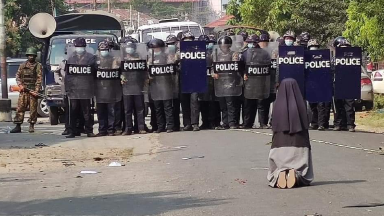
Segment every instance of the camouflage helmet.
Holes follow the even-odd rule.
[[[316,39],[310,39],[308,42],[307,46],[308,48],[313,47],[320,47],[320,45]]]
[[[37,56],[37,49],[32,47],[29,47],[26,51],[26,56],[33,55],[33,56]]]
[[[186,39],[189,39],[194,40],[195,38],[195,37],[192,32],[188,31],[186,32],[184,32],[181,39],[182,41]]]
[[[310,34],[307,32],[303,32],[299,35],[301,36],[301,40],[305,42],[308,42],[311,38]]]
[[[109,43],[108,42],[104,40],[105,41],[101,41],[98,45],[98,50],[109,50],[110,48]]]
[[[260,42],[269,42],[270,41],[270,37],[269,33],[265,32],[267,33],[264,33],[260,34],[259,39],[260,37]]]
[[[171,34],[167,36],[166,40],[166,44],[173,44],[177,42],[178,40],[178,38],[174,35]]]
[[[259,36],[255,34],[253,34],[249,36],[248,37],[245,41],[245,42],[250,43],[258,43],[260,40]]]
[[[295,35],[296,34],[292,31],[290,30],[286,32],[283,36],[284,40],[286,37],[290,37],[294,39],[296,38]]]

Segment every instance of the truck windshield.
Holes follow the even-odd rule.
[[[199,26],[182,26],[178,27],[172,27],[170,32],[169,29],[170,28],[162,28],[160,33],[160,29],[156,28],[157,29],[148,29],[142,30],[142,41],[145,42],[145,43],[150,41],[151,39],[156,38],[160,39],[165,40],[168,35],[171,34],[176,35],[181,31],[190,31],[194,34],[195,38],[197,38],[202,34],[201,30]]]
[[[69,42],[76,38],[77,37],[69,37],[67,38],[60,38],[52,39],[49,54],[49,64],[52,65],[57,65],[66,58],[65,49],[65,48]],[[94,54],[96,53],[98,45],[99,42],[103,41],[106,37],[89,37],[91,38],[86,38],[87,42],[87,51]]]

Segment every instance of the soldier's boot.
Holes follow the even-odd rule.
[[[34,131],[34,124],[31,123],[29,127],[29,133],[34,133],[35,129]]]
[[[21,133],[21,124],[16,124],[15,128],[14,128],[9,132],[12,133]]]

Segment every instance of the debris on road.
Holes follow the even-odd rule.
[[[75,163],[73,162],[67,161],[63,161],[62,164],[66,167],[71,166],[75,166]]]
[[[247,182],[247,180],[237,179],[234,180],[240,184],[245,185]]]
[[[82,171],[79,173],[84,174],[96,174],[99,172],[95,171]]]
[[[47,145],[43,143],[39,143],[34,145],[36,146],[34,147],[47,147]]]
[[[104,159],[100,157],[94,157],[94,159],[93,157],[94,161],[103,161]]]
[[[194,156],[190,157],[185,157],[181,159],[183,160],[187,160],[199,158],[203,158],[206,156]]]
[[[84,178],[81,176],[77,176],[74,178]]]
[[[123,166],[121,163],[117,162],[112,162],[107,166],[112,167],[119,167]]]

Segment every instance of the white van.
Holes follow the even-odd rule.
[[[190,31],[194,34],[195,38],[196,38],[205,33],[203,29],[199,24],[195,22],[187,21],[180,22],[173,19],[167,20],[161,20],[158,24],[144,25],[139,27],[136,33],[132,34],[131,36],[137,39],[141,43],[145,43],[149,41],[154,38],[161,39],[165,41],[167,36],[171,34],[176,35],[180,32],[186,31]]]

